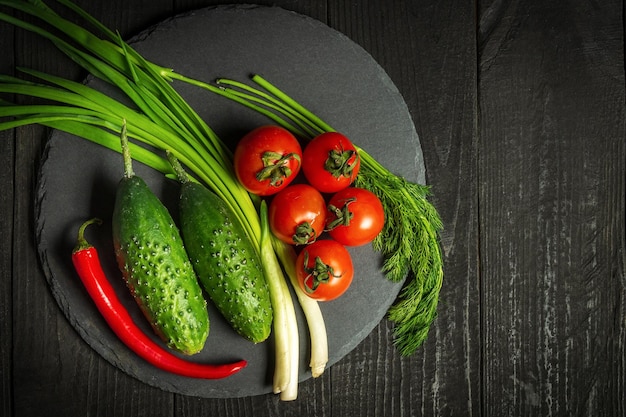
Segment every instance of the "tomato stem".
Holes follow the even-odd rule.
[[[331,204],[328,205],[328,210],[335,215],[335,219],[328,223],[326,227],[325,231],[330,231],[334,229],[339,226],[349,226],[352,219],[354,215],[349,209],[350,204],[356,201],[355,196],[346,200],[343,208],[336,207],[335,205]]]
[[[304,257],[303,268],[307,275],[304,280],[305,288],[308,293],[312,293],[316,291],[320,284],[324,284],[329,282],[331,278],[341,278],[342,274],[335,274],[332,266],[325,264],[323,260],[319,256],[315,257],[313,266],[309,266],[309,253],[305,248]]]
[[[330,173],[335,178],[339,178],[343,176],[351,179],[352,173],[357,165],[358,155],[354,150],[344,150],[332,149],[328,154],[324,167],[324,169]]]
[[[310,223],[305,221],[297,225],[295,231],[294,235],[292,237],[294,244],[299,245],[305,245],[311,243],[316,240],[317,234],[315,230]]]
[[[410,271],[413,275],[390,310],[390,318],[397,324],[394,330],[395,342],[402,355],[408,356],[422,344],[435,317],[439,291],[443,279],[442,256],[439,239],[439,232],[443,226],[437,210],[428,200],[430,187],[408,181],[391,172],[363,149],[354,145],[361,160],[361,169],[355,181],[355,186],[367,189],[379,197],[387,214],[383,230],[373,242],[374,248],[382,252],[384,259],[382,269],[389,280],[398,281],[405,279]],[[276,123],[288,129],[293,121],[292,113],[308,127],[307,131],[319,134],[326,132],[335,132],[334,128],[282,91],[257,74],[251,79],[260,89],[246,87],[247,92],[259,95],[254,104],[238,101],[249,108],[267,116]],[[277,110],[277,115],[267,109],[288,108],[288,111]],[[235,88],[240,88],[238,83],[228,82]],[[272,99],[261,102],[268,93]],[[421,297],[422,292],[428,292],[428,297]],[[416,242],[424,242],[416,248]],[[276,105],[276,100],[282,104]]]
[[[282,154],[268,151],[263,154],[261,158],[263,162],[264,168],[257,172],[256,177],[257,181],[262,181],[269,180],[272,187],[280,187],[283,183],[285,179],[291,176],[292,172],[291,168],[289,168],[289,164],[292,160],[296,160],[299,166],[300,162],[300,156],[295,153]]]

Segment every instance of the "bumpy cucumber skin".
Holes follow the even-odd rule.
[[[241,225],[230,208],[219,197],[202,185],[192,182],[187,182],[181,185],[179,214],[182,235],[190,258],[201,284],[211,300],[237,333],[254,343],[258,343],[267,339],[271,330],[273,317],[269,291],[261,266],[260,258],[246,235]]]
[[[206,300],[182,242],[179,231],[167,209],[139,176],[124,177],[118,185],[112,223],[114,248],[119,267],[133,296],[155,331],[170,347],[188,355],[196,354],[204,347],[209,331],[209,320]]]

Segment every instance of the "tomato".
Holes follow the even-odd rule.
[[[300,171],[302,155],[302,149],[296,137],[285,129],[278,126],[267,125],[256,128],[245,135],[238,144],[234,153],[234,166],[236,175],[241,184],[250,192],[262,196],[272,195],[285,188],[296,176]]]
[[[273,234],[284,242],[291,244],[307,244],[316,240],[324,230],[327,210],[324,198],[319,191],[307,184],[292,184],[282,190],[274,196],[269,206],[268,213],[270,228]]]
[[[323,193],[333,193],[349,186],[357,176],[360,168],[360,159],[352,142],[345,135],[335,132],[326,132],[316,137],[309,142],[303,151],[302,168],[304,175],[309,183]]]
[[[319,301],[329,301],[339,297],[348,289],[353,279],[354,271],[351,255],[345,247],[336,241],[328,239],[329,240],[319,240],[305,247],[299,255],[296,261],[296,270],[299,287],[309,296]]]
[[[384,225],[385,217],[383,206],[379,198],[373,193],[365,189],[353,187],[343,189],[329,199],[326,228],[332,238],[341,243],[348,246],[359,246],[371,242],[381,231]]]

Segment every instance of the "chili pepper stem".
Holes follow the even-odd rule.
[[[147,362],[165,371],[179,375],[192,378],[215,379],[228,377],[242,370],[248,363],[244,360],[221,364],[205,364],[188,361],[173,354],[156,343],[136,325],[131,316],[117,296],[116,292],[103,271],[96,248],[88,243],[84,237],[84,232],[87,226],[93,223],[100,223],[100,219],[94,218],[83,223],[79,229],[77,247],[72,254],[72,262],[80,279],[99,312],[112,330],[127,347]]]
[[[92,219],[85,221],[80,227],[78,232],[77,243],[74,249],[73,248],[73,253],[90,248],[92,245],[85,239],[84,234],[86,227],[90,225],[95,223],[99,225],[102,224],[102,220],[98,218],[92,218]]]

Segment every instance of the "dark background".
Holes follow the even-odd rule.
[[[1,415],[12,416],[279,416],[626,416],[626,280],[624,272],[625,119],[623,2],[613,1],[510,1],[282,0],[258,3],[276,5],[313,17],[340,31],[367,50],[389,74],[406,101],[419,134],[433,198],[446,226],[441,238],[445,259],[445,276],[438,317],[423,348],[409,358],[401,358],[391,343],[392,325],[384,319],[360,345],[318,379],[303,382],[296,402],[282,403],[273,395],[236,399],[201,399],[167,393],[131,378],[102,359],[74,331],[52,297],[39,264],[33,228],[33,201],[38,166],[47,133],[38,126],[0,133],[0,353]],[[126,38],[174,14],[222,2],[206,1],[116,0],[93,2],[77,2]],[[30,67],[79,80],[85,75],[46,42],[0,23],[0,72],[12,74],[14,66]]]

